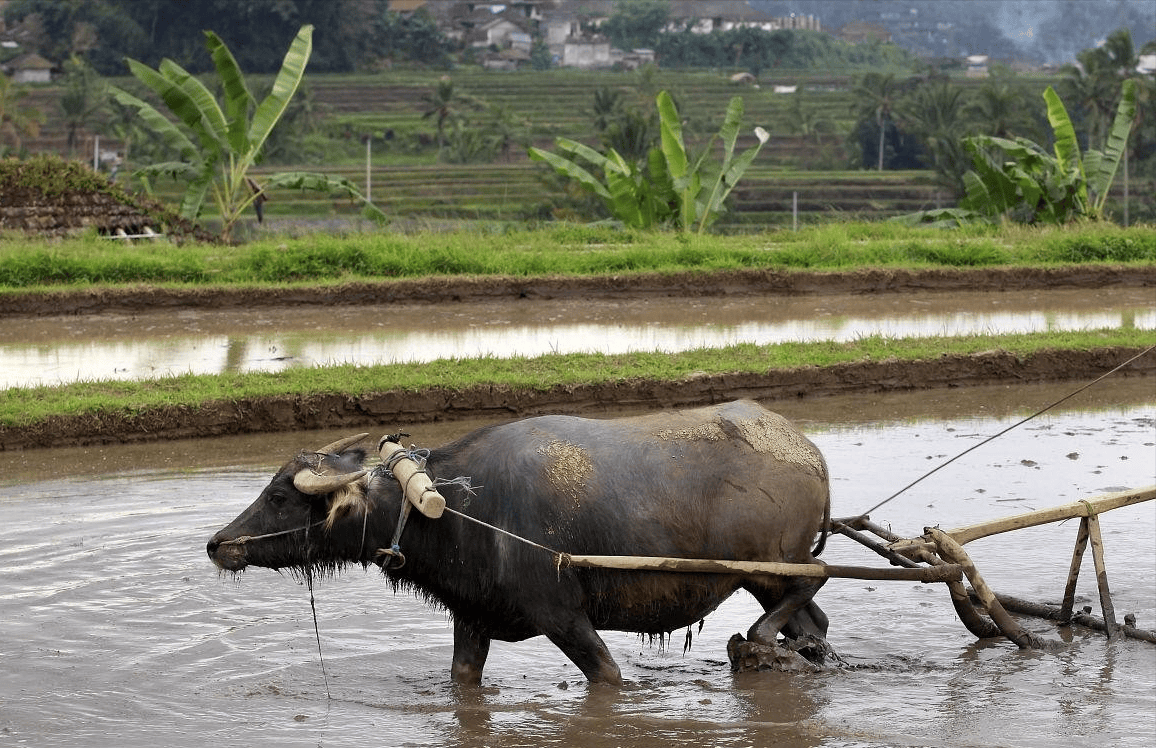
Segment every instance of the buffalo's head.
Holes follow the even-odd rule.
[[[336,441],[314,452],[303,451],[279,470],[254,503],[226,527],[214,535],[207,545],[208,555],[219,568],[237,572],[250,565],[274,568],[329,568],[357,559],[359,533],[350,531],[342,521],[368,512],[368,471],[362,466],[366,453],[364,449],[354,447],[368,435],[362,434]]]

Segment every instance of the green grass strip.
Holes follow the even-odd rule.
[[[727,270],[744,268],[834,270],[864,267],[902,268],[1032,266],[1098,262],[1156,264],[1156,226],[1123,228],[1110,224],[1077,224],[1061,227],[978,226],[952,230],[910,227],[891,222],[831,224],[741,236],[685,235],[669,232],[640,232],[597,226],[563,224],[535,230],[496,225],[492,230],[403,233],[392,232],[325,234],[263,240],[236,247],[202,244],[129,244],[88,237],[50,243],[0,236],[0,293],[42,290],[77,290],[139,284],[186,287],[317,285],[437,276],[540,275],[588,276],[592,275]]]
[[[639,379],[677,381],[694,374],[745,373],[873,360],[914,361],[932,359],[943,354],[969,354],[996,349],[1024,356],[1043,349],[1087,350],[1111,346],[1148,347],[1156,341],[1153,331],[1130,329],[1112,329],[1096,331],[1054,332],[991,336],[904,338],[867,337],[851,342],[786,343],[765,345],[743,344],[717,349],[701,349],[679,353],[555,354],[529,358],[450,359],[431,362],[367,366],[347,365],[292,369],[276,373],[259,373],[177,376],[145,381],[76,383],[57,387],[16,388],[4,391],[0,404],[0,427],[27,427],[51,417],[105,414],[132,414],[167,406],[197,407],[209,401],[231,401],[268,396],[334,394],[358,396],[387,391],[418,391],[429,388],[465,389],[479,384],[543,390],[558,385],[601,383]]]

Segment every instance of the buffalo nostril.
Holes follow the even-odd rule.
[[[206,548],[207,552],[210,557],[214,556],[216,552],[219,547],[220,543],[214,539],[211,539],[207,544]]]

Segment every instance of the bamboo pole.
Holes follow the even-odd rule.
[[[945,532],[937,528],[925,528],[925,532],[936,544],[943,559],[959,565],[972,584],[977,596],[995,624],[1006,637],[1022,649],[1046,647],[1045,642],[1024,629],[1007,613],[980,574],[961,544]]]
[[[409,457],[397,457],[389,468],[402,488],[405,498],[424,515],[432,519],[439,518],[444,512],[446,501],[432,486],[432,479]],[[388,465],[395,454],[406,450],[398,443],[384,438],[377,447],[384,463]]]
[[[1005,532],[1078,517],[1085,517],[1095,514],[1156,499],[1156,485],[1143,488],[1103,494],[1088,499],[958,528],[942,531],[961,545],[978,539]],[[890,546],[892,550],[902,553],[909,547],[928,544],[927,537],[923,537],[900,541]]]
[[[1075,595],[1078,577],[1082,564],[1083,555],[1089,541],[1088,518],[1084,517],[1081,521],[1074,549],[1068,578],[1060,611],[1060,620],[1065,623],[1071,622]]]
[[[1103,552],[1103,544],[1097,515],[1091,514],[1085,518],[1088,526],[1088,531],[1097,578],[1097,582],[1104,621],[1110,641],[1119,637],[1119,625],[1116,620],[1114,609],[1108,586],[1107,575]]]
[[[959,566],[951,564],[935,567],[905,568],[877,568],[806,563],[802,564],[778,562],[675,558],[670,557],[586,555],[559,553],[559,567],[607,568],[614,569],[681,572],[759,574],[800,577],[847,578],[873,580],[890,580],[932,582],[960,581],[963,573]]]

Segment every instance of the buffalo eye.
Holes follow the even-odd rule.
[[[286,493],[282,491],[274,491],[269,495],[269,500],[273,505],[278,507],[284,504],[284,503],[288,497]]]

